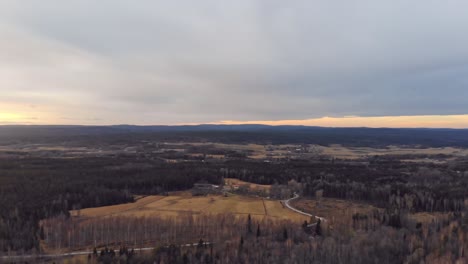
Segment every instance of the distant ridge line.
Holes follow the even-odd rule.
[[[76,141],[78,137],[95,142],[113,140],[126,141],[131,140],[174,141],[185,141],[237,143],[286,144],[290,143],[299,144],[312,144],[325,145],[338,144],[350,146],[363,146],[382,147],[394,145],[441,147],[449,146],[456,147],[468,147],[468,129],[430,128],[365,128],[361,127],[345,128],[306,126],[294,126],[286,125],[276,126],[247,124],[249,125],[202,124],[204,125],[186,125],[172,126],[168,125],[150,126],[124,125],[103,126],[43,125],[14,125],[0,126],[0,142],[5,141],[11,142],[15,140],[44,141]]]

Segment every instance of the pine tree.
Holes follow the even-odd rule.
[[[40,229],[40,233],[39,234],[40,240],[44,240],[45,236],[44,229],[42,225],[41,225]]]
[[[315,230],[316,235],[320,236],[322,235],[321,220],[322,219],[318,219]]]
[[[288,232],[285,226],[283,232],[283,238],[285,242],[288,238]]]
[[[252,232],[252,225],[251,216],[249,213],[248,217],[247,226],[248,234],[251,234]]]
[[[239,246],[239,251],[242,251],[243,249],[244,240],[243,236],[241,236]]]
[[[257,239],[261,236],[261,233],[259,223],[257,227],[257,231],[256,235]]]

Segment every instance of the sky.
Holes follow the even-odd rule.
[[[216,123],[227,124],[247,123],[320,125],[325,126],[415,127],[441,127],[468,128],[468,1],[459,0],[327,1],[304,0],[290,1],[268,0],[207,1],[107,0],[0,0],[0,124],[81,124],[90,125],[135,124],[140,125]]]

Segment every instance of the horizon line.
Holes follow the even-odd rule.
[[[246,124],[238,123],[240,124],[208,123],[201,123],[197,124],[153,124],[149,125],[145,124],[101,124],[103,125],[95,124],[0,124],[0,127],[116,127],[120,126],[139,127],[188,127],[211,126],[253,126],[276,127],[293,127],[316,128],[345,129],[406,129],[410,130],[414,129],[443,130],[468,130],[468,128],[460,127],[461,128],[443,127],[389,127],[381,126],[383,127],[360,126],[327,126],[305,125],[277,124],[279,125],[270,124],[252,123]]]
[[[126,125],[133,126],[182,126],[217,125],[256,125],[279,126],[329,127],[330,128],[349,128],[353,127],[360,128],[427,128],[454,129],[468,129],[468,114],[460,114],[456,115],[427,115],[393,116],[351,116],[333,117],[327,116],[305,119],[262,120],[223,120],[200,122],[177,122],[171,123],[156,120],[143,122],[126,122],[126,120],[109,120],[106,122],[77,120],[66,122],[60,122],[59,119],[54,118],[30,120],[18,118],[7,120],[0,120],[0,125],[18,126],[20,125],[29,126],[122,126]],[[102,121],[106,119],[98,119]]]

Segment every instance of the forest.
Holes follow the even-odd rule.
[[[410,155],[383,155],[352,161],[320,155],[313,159],[289,158],[269,162],[248,158],[246,154],[229,149],[223,150],[193,145],[183,155],[173,151],[157,153],[151,149],[125,153],[117,152],[110,155],[63,157],[51,150],[50,156],[10,152],[0,159],[0,249],[4,255],[43,252],[43,243],[47,243],[49,250],[79,249],[94,245],[96,253],[88,256],[90,261],[96,263],[198,263],[419,263],[424,260],[428,263],[466,261],[468,221],[468,164],[467,159],[441,155],[436,157],[450,160],[444,163],[404,162]],[[270,199],[288,199],[295,193],[313,200],[319,191],[326,198],[334,198],[371,205],[378,209],[364,215],[346,209],[340,218],[318,224],[314,219],[304,223],[289,221],[273,221],[232,217],[228,214],[197,217],[188,215],[181,218],[127,217],[122,216],[96,219],[85,224],[70,216],[70,210],[133,202],[136,195],[168,195],[173,191],[189,190],[196,182],[206,182],[222,186],[224,178],[233,178],[252,183],[271,185]],[[190,152],[203,152],[207,155],[227,154],[223,160],[188,159]],[[134,246],[150,244],[159,248],[149,254],[129,253]],[[428,223],[412,216],[419,213],[441,215]],[[187,248],[179,245],[192,242],[201,240],[212,243]],[[142,140],[138,137],[120,141],[131,147]],[[414,155],[418,159],[432,158],[431,155]]]
[[[12,143],[20,141],[41,142],[59,141],[86,142],[94,142],[98,143],[114,141],[141,140],[147,140],[181,142],[193,141],[206,142],[242,143],[281,144],[317,144],[321,145],[338,144],[349,146],[361,146],[384,147],[391,145],[430,147],[455,146],[462,147],[468,147],[468,129],[403,129],[381,128],[333,128],[298,126],[235,125],[205,125],[183,126],[132,126],[128,125],[112,126],[12,126],[0,126],[0,142]]]

